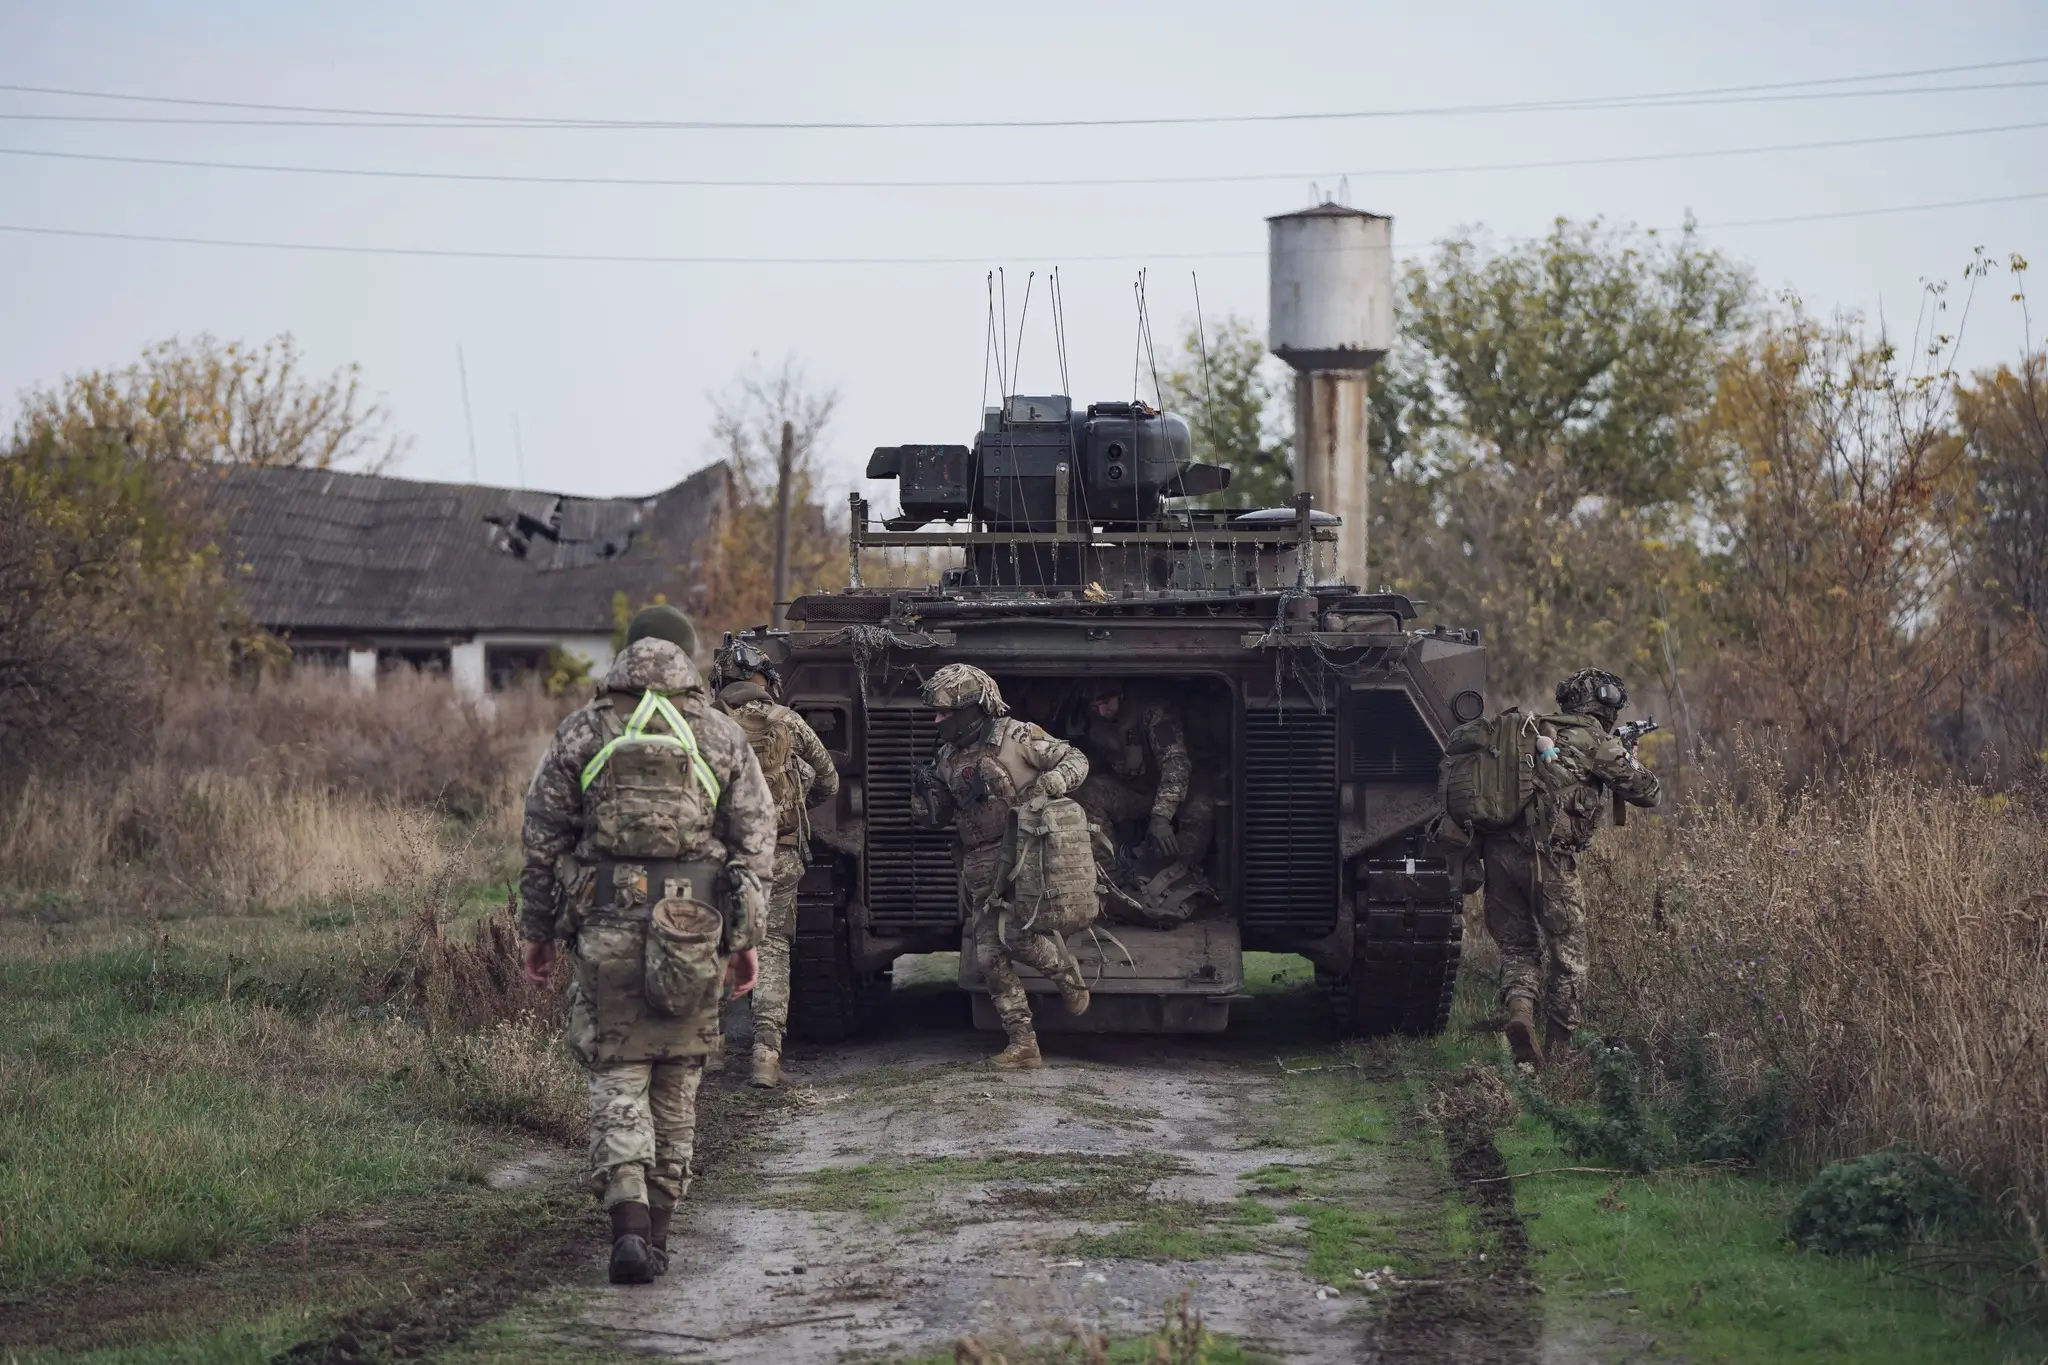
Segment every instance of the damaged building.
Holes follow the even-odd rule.
[[[371,686],[380,672],[403,667],[445,672],[463,692],[479,696],[544,669],[553,647],[577,654],[601,671],[611,660],[616,596],[637,605],[661,597],[688,608],[705,557],[713,549],[733,492],[729,466],[717,462],[662,492],[643,497],[595,498],[312,469],[231,467],[207,494],[221,525],[224,564],[254,620],[289,643],[295,661],[346,668],[352,678]]]

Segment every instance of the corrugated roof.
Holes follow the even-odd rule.
[[[730,491],[730,470],[719,462],[664,491],[641,498],[590,498],[470,485],[433,483],[324,470],[227,467],[206,483],[206,500],[221,521],[225,562],[247,608],[260,624],[278,630],[609,632],[612,596],[622,590],[637,603],[659,592],[684,601]]]

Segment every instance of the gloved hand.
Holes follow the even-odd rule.
[[[1149,821],[1146,844],[1162,856],[1172,856],[1178,852],[1178,842],[1170,817],[1155,813]]]

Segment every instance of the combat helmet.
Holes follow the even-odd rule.
[[[994,679],[978,668],[964,664],[948,664],[937,671],[924,683],[923,696],[926,704],[938,710],[953,710],[970,703],[978,703],[989,717],[1008,715],[1009,710]]]
[[[733,683],[748,681],[757,674],[767,679],[767,690],[772,698],[779,700],[782,693],[782,680],[780,670],[766,652],[750,641],[728,634],[723,645],[713,656],[713,686],[720,688]]]
[[[1602,710],[1618,713],[1627,704],[1628,694],[1626,686],[1618,676],[1603,669],[1591,668],[1581,670],[1560,682],[1555,689],[1555,700],[1565,712],[1577,714],[1587,714]]]

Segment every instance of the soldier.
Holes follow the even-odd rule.
[[[789,1011],[791,950],[796,924],[796,893],[808,858],[809,834],[808,809],[837,795],[841,781],[825,745],[801,716],[781,703],[782,689],[779,673],[766,654],[746,640],[736,640],[720,651],[713,663],[718,705],[744,729],[775,801],[779,828],[766,933],[757,939],[759,979],[752,996],[754,1035],[751,1058],[751,1082],[770,1089],[780,1081],[780,1058]]]
[[[538,985],[548,983],[561,937],[573,945],[568,1043],[590,1076],[590,1184],[611,1217],[610,1281],[642,1285],[666,1270],[670,1220],[692,1177],[696,1100],[707,1056],[720,1048],[721,986],[744,995],[756,981],[756,952],[774,861],[776,818],[769,789],[740,727],[713,709],[686,650],[695,636],[683,614],[664,605],[639,612],[593,700],[566,718],[536,768],[525,802],[522,907],[525,974]]]
[[[1085,729],[1079,740],[1089,759],[1089,777],[1073,795],[1093,820],[1108,830],[1117,822],[1143,816],[1147,819],[1146,845],[1160,857],[1198,866],[1207,853],[1214,826],[1214,800],[1207,782],[1196,782],[1179,707],[1157,697],[1125,697],[1125,685],[1119,680],[1100,680],[1084,685]]]
[[[1641,808],[1654,808],[1660,797],[1660,782],[1612,732],[1628,696],[1621,679],[1602,669],[1584,669],[1559,683],[1554,694],[1564,714],[1541,717],[1536,724],[1537,791],[1527,820],[1511,831],[1484,836],[1485,920],[1501,956],[1501,1000],[1507,1012],[1506,1033],[1515,1061],[1541,1067],[1545,1050],[1567,1048],[1579,1021],[1583,977],[1586,971],[1585,910],[1575,861],[1592,840],[1601,811],[1614,795]],[[1545,1038],[1538,1046],[1534,1007],[1540,990],[1545,998]]]
[[[978,668],[956,663],[939,669],[925,684],[924,698],[937,712],[939,748],[915,801],[931,824],[955,823],[961,847],[961,893],[974,941],[977,962],[986,976],[991,1000],[1009,1041],[993,1062],[1003,1069],[1036,1069],[1043,1065],[1026,994],[1013,964],[1021,961],[1054,980],[1070,1013],[1085,1013],[1091,998],[1076,962],[1053,933],[1011,927],[1006,935],[991,901],[1001,859],[1006,824],[1011,808],[1065,796],[1079,786],[1089,771],[1086,757],[1072,746],[1051,737],[1036,725],[1010,718],[995,681]]]

